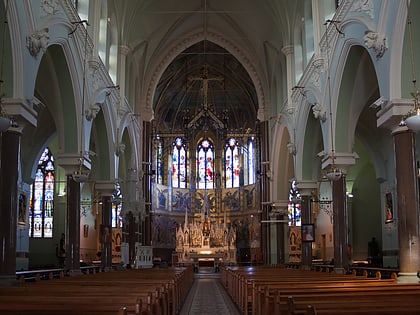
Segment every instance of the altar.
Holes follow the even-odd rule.
[[[211,222],[207,217],[201,222],[193,222],[189,224],[187,218],[183,225],[178,228],[176,236],[176,251],[178,255],[178,263],[190,263],[196,266],[212,266],[216,267],[222,264],[236,264],[236,230],[232,227],[228,228],[226,224],[222,223]]]

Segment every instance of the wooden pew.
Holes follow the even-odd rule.
[[[15,315],[24,313],[30,315],[47,314],[87,314],[91,315],[122,314],[126,315],[133,314],[166,314],[170,315],[178,313],[193,282],[193,275],[192,268],[171,268],[166,270],[156,269],[150,269],[115,271],[49,280],[30,283],[23,283],[19,286],[13,287],[0,287],[0,314],[6,314]]]
[[[420,309],[420,299],[415,298],[420,295],[420,284],[408,285],[398,284],[395,278],[383,280],[378,273],[375,278],[368,278],[366,274],[363,276],[334,274],[283,268],[235,268],[223,268],[221,281],[234,301],[244,314],[304,314],[308,313],[327,314],[356,314],[363,313],[380,314],[381,312],[385,314],[413,314]]]

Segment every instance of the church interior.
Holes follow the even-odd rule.
[[[156,0],[59,0],[25,1],[4,0],[0,2],[1,38],[0,59],[0,284],[14,282],[17,274],[38,270],[59,270],[75,275],[92,266],[105,270],[165,267],[284,266],[309,270],[322,265],[337,274],[351,273],[352,268],[373,268],[392,271],[403,281],[416,282],[420,264],[419,190],[420,154],[416,146],[420,124],[419,94],[416,81],[420,68],[420,2],[384,0],[229,0]]]

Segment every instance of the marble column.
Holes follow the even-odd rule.
[[[102,206],[102,218],[100,231],[101,243],[101,262],[102,268],[106,271],[112,270],[112,195],[115,191],[115,183],[110,181],[104,181],[102,182],[98,181],[95,185],[95,189],[101,194]]]
[[[414,278],[414,281],[418,282],[416,274],[420,268],[419,219],[419,203],[418,184],[415,155],[415,136],[413,132],[409,130],[402,130],[393,133],[394,143],[396,174],[398,220],[399,260],[399,280],[404,281],[403,278]]]
[[[13,285],[17,284],[16,277],[16,233],[17,227],[18,185],[19,157],[20,149],[20,139],[21,135],[20,131],[10,130],[1,133],[0,189],[0,277],[0,285]]]
[[[67,175],[67,202],[66,225],[66,233],[65,237],[66,243],[66,249],[65,268],[69,273],[71,275],[78,275],[81,273],[80,270],[80,183],[74,180],[72,175]]]
[[[77,275],[81,274],[80,267],[80,208],[81,186],[81,180],[74,180],[74,173],[79,170],[81,161],[79,153],[62,153],[55,156],[55,162],[65,170],[67,180],[67,190],[66,201],[67,205],[65,235],[66,244],[65,245],[66,250],[65,267],[66,271],[71,275]],[[84,164],[88,162],[84,158],[82,162],[83,171],[90,170],[90,162],[86,165]]]
[[[317,182],[304,180],[298,180],[297,183],[297,188],[300,194],[301,198],[301,224],[314,224],[314,219],[312,215],[312,204],[311,199],[318,186]],[[302,242],[302,265],[304,269],[310,269],[312,264],[312,246],[313,242]]]
[[[131,211],[127,214],[126,219],[126,225],[125,227],[127,235],[127,241],[129,248],[129,263],[130,265],[134,264],[135,257],[136,251],[135,252],[136,234],[138,224],[136,224],[136,221],[132,212]]]
[[[340,179],[331,182],[332,184],[333,208],[333,230],[334,240],[333,238],[334,246],[334,269],[336,273],[346,273],[348,269],[348,257],[347,253],[348,245],[348,226],[346,196],[346,184],[345,175],[343,174]]]
[[[102,215],[101,238],[101,243],[102,247],[101,258],[102,268],[106,271],[112,270],[112,201],[110,195],[105,195],[107,196],[102,196]]]
[[[302,196],[301,197],[301,223],[304,224],[311,224],[312,222],[311,205],[310,200],[310,196],[306,195]],[[312,242],[304,241],[302,241],[302,265],[304,269],[310,269],[310,268],[312,264]]]

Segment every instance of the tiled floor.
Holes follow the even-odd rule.
[[[240,313],[223,287],[220,282],[220,275],[218,274],[210,273],[202,270],[197,274],[196,274],[194,283],[185,301],[182,309],[179,315],[205,315],[210,314],[225,315],[239,315]]]

